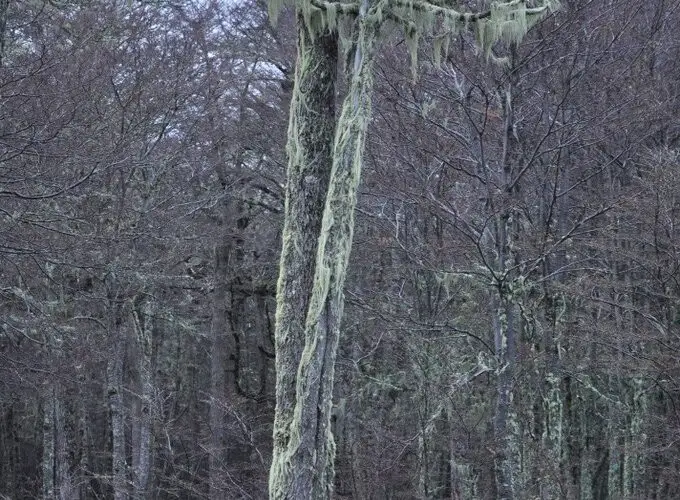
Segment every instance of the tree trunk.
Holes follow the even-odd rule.
[[[498,315],[494,322],[494,333],[498,366],[497,381],[497,398],[494,419],[494,434],[496,443],[495,458],[495,465],[497,496],[498,500],[513,500],[515,495],[515,472],[517,468],[516,457],[516,439],[513,403],[513,378],[515,370],[516,330],[516,305],[508,302],[507,299],[501,299],[498,309]]]
[[[90,455],[91,451],[90,432],[90,424],[88,416],[88,409],[87,404],[89,400],[85,386],[86,378],[81,372],[78,376],[79,385],[78,390],[77,415],[77,448],[78,452],[76,483],[79,498],[86,499],[90,491]]]
[[[228,359],[234,348],[233,335],[227,317],[227,308],[231,301],[228,284],[228,280],[232,250],[230,243],[224,240],[227,236],[223,230],[220,242],[215,246],[214,257],[214,266],[215,286],[212,299],[212,312],[211,333],[212,341],[211,364],[211,400],[210,413],[211,439],[209,457],[209,483],[211,500],[218,500],[224,498],[225,451],[227,446],[225,432],[225,408],[234,385],[233,374],[233,367],[227,365]],[[227,224],[228,219],[225,217],[221,224]]]
[[[335,137],[332,168],[318,243],[316,266],[304,332],[304,346],[298,366],[294,408],[289,426],[287,449],[273,466],[279,471],[270,478],[270,497],[278,499],[296,499],[300,498],[321,499],[330,498],[333,486],[334,468],[334,446],[330,423],[335,362],[344,302],[343,289],[353,235],[354,216],[366,129],[370,115],[370,95],[372,91],[372,60],[377,33],[374,16],[367,16],[368,4],[365,0],[361,8],[359,29],[350,88],[344,102]],[[282,273],[287,272],[282,265]]]
[[[499,198],[495,221],[495,253],[496,257],[497,295],[495,302],[494,336],[497,365],[497,398],[494,418],[495,456],[495,467],[497,494],[498,500],[513,500],[515,496],[516,471],[520,468],[517,458],[519,454],[513,391],[519,323],[520,319],[517,301],[521,300],[523,281],[523,277],[513,270],[515,262],[514,248],[517,235],[517,223],[520,216],[513,203],[518,187],[514,176],[521,157],[515,127],[513,109],[514,84],[517,79],[516,71],[511,73],[510,81],[505,92],[503,150],[500,165],[499,173],[506,198]],[[511,44],[510,53],[511,62],[515,60],[515,47]]]
[[[270,499],[295,498],[290,488],[293,480],[299,471],[291,469],[290,461],[293,415],[296,399],[297,374],[304,343],[304,324],[311,294],[318,238],[332,163],[332,145],[335,126],[335,90],[338,49],[336,35],[316,34],[314,39],[305,25],[302,13],[298,11],[298,51],[295,84],[291,105],[288,144],[288,165],[282,252],[277,290],[277,304],[275,333],[276,367],[276,407],[273,437],[273,459],[269,479]]]
[[[43,449],[42,468],[43,498],[49,500],[56,498],[55,483],[55,456],[56,440],[54,420],[55,420],[55,402],[54,387],[50,383],[44,396],[43,407]]]
[[[151,473],[153,405],[153,392],[154,388],[152,364],[153,327],[152,318],[152,298],[143,293],[136,296],[133,302],[133,316],[136,334],[140,393],[140,404],[138,418],[138,441],[133,453],[134,461],[133,465],[134,475],[134,499],[143,499],[147,497],[149,480]]]
[[[14,398],[8,398],[4,403],[2,409],[2,421],[0,425],[0,478],[2,478],[1,485],[6,496],[10,498],[16,497],[17,471],[17,462],[19,457],[16,432],[16,425],[14,415]]]
[[[78,497],[72,481],[68,453],[65,420],[66,416],[63,405],[57,394],[56,387],[50,382],[44,397],[43,432],[43,461],[42,465],[43,479],[43,498],[48,499],[71,500],[77,500]]]
[[[2,67],[4,62],[7,36],[6,34],[7,28],[8,9],[9,9],[10,0],[0,0],[0,67]]]
[[[114,500],[126,500],[128,495],[127,490],[127,474],[125,428],[125,413],[122,394],[123,386],[123,377],[125,350],[125,338],[120,324],[121,320],[119,306],[114,304],[109,305],[117,310],[110,313],[113,317],[109,329],[109,336],[112,346],[112,352],[107,364],[108,401],[111,425],[112,451],[112,483]]]

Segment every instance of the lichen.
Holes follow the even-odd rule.
[[[418,63],[418,49],[420,33],[414,26],[410,26],[408,31],[405,34],[405,38],[406,44],[410,58],[411,62],[411,68],[412,76],[413,80],[416,80],[418,71],[417,69]]]
[[[268,14],[271,24],[275,26],[277,23],[279,14],[285,5],[287,0],[269,0],[267,5],[268,9]]]
[[[450,36],[447,32],[446,34],[436,36],[433,43],[434,59],[435,66],[440,69],[442,59],[446,59],[448,55],[449,46],[450,40]]]

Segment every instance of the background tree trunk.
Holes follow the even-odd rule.
[[[138,426],[138,440],[133,450],[134,494],[135,500],[145,500],[148,495],[152,469],[153,423],[155,415],[154,402],[153,347],[154,311],[153,298],[143,292],[133,297],[132,312],[136,337],[138,364],[140,399],[136,425]]]
[[[125,418],[126,414],[123,397],[124,381],[124,362],[126,351],[124,328],[121,324],[121,305],[115,298],[109,301],[111,309],[109,313],[109,326],[108,333],[111,349],[107,364],[107,387],[112,449],[112,462],[111,477],[114,500],[128,500],[128,476],[126,450]]]
[[[214,268],[215,286],[212,296],[212,310],[211,333],[212,348],[211,367],[211,397],[210,414],[211,430],[209,474],[210,498],[216,500],[223,498],[226,493],[224,489],[228,443],[226,429],[226,410],[228,405],[233,405],[235,379],[233,361],[235,354],[234,336],[228,319],[229,309],[232,302],[229,284],[229,279],[233,274],[233,243],[227,229],[231,225],[233,213],[224,213],[222,222],[221,241],[214,248]]]
[[[50,500],[56,499],[56,480],[55,482],[56,470],[55,464],[56,458],[56,441],[55,418],[56,407],[55,402],[55,389],[50,383],[43,399],[43,447],[42,470],[42,485],[43,498]]]

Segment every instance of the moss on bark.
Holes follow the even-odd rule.
[[[278,285],[275,341],[276,347],[276,412],[275,416],[273,460],[270,476],[270,499],[297,498],[291,487],[299,472],[292,469],[290,461],[293,415],[296,399],[297,370],[304,345],[304,322],[311,293],[317,243],[332,161],[332,144],[335,127],[335,88],[338,50],[336,36],[331,34],[313,36],[304,23],[302,13],[298,11],[298,55],[289,126],[288,153],[289,159],[287,179],[283,241]]]

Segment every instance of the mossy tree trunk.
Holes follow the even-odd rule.
[[[330,423],[335,363],[344,303],[343,288],[353,239],[354,217],[367,126],[370,118],[370,98],[372,90],[372,61],[376,35],[370,12],[361,17],[351,85],[338,122],[334,146],[334,157],[319,241],[314,281],[305,330],[305,345],[299,365],[294,416],[294,435],[298,442],[293,462],[300,468],[311,461],[317,464],[310,486],[311,498],[330,498],[334,474],[333,460],[335,452]],[[367,2],[364,2],[363,11],[367,10]]]
[[[291,469],[292,437],[298,368],[305,342],[304,327],[312,289],[318,238],[332,163],[332,147],[335,128],[335,100],[338,53],[337,37],[333,34],[314,34],[305,24],[302,12],[298,12],[298,42],[296,71],[289,126],[287,179],[283,241],[278,284],[275,339],[276,357],[276,409],[274,427],[273,459],[270,475],[270,499],[296,499],[294,482],[314,473],[313,463],[308,465],[311,470],[295,470]]]
[[[277,400],[274,430],[274,450],[269,483],[270,499],[330,499],[333,485],[335,449],[330,424],[335,361],[344,304],[343,289],[353,237],[354,216],[373,87],[372,65],[380,27],[391,4],[384,0],[362,0],[360,4],[298,3],[298,55],[289,129],[289,160],[282,253],[277,293],[276,344]],[[405,11],[417,17],[418,22],[404,21],[404,27],[414,64],[420,25],[432,30],[434,16],[439,15],[453,34],[472,21],[484,20],[478,34],[481,46],[488,47],[500,38],[516,39],[528,26],[523,2],[512,2],[495,7],[487,13],[476,15],[460,13],[424,2],[418,4],[417,15],[412,5]],[[338,11],[357,15],[350,83],[332,144],[330,139],[334,126],[334,86],[337,62],[337,41],[325,29],[334,30]],[[512,344],[507,357],[513,358],[514,332],[509,332]],[[492,27],[505,26],[501,29],[486,29],[488,17]],[[511,366],[504,380],[512,381]],[[326,176],[329,163],[333,165],[328,180]],[[403,6],[396,5],[398,20]],[[316,262],[310,257],[316,253]]]
[[[370,97],[372,90],[372,58],[377,37],[377,18],[364,1],[361,10],[350,88],[344,102],[333,144],[332,166],[320,231],[311,233],[318,236],[316,263],[305,262],[315,270],[309,287],[298,290],[299,299],[306,300],[305,316],[292,317],[292,313],[305,310],[285,303],[289,297],[280,294],[288,277],[286,246],[292,238],[310,237],[300,234],[300,228],[289,228],[293,196],[305,196],[304,190],[293,192],[290,185],[296,178],[290,176],[286,210],[287,223],[284,232],[284,253],[281,264],[277,316],[277,419],[275,429],[276,450],[270,478],[270,499],[330,498],[334,475],[333,461],[335,452],[330,423],[335,362],[344,302],[343,289],[353,236],[354,216],[366,131],[370,115]],[[303,136],[304,128],[294,135],[295,127],[302,124],[299,103],[302,77],[308,68],[308,54],[300,53],[291,121],[291,166],[295,166],[298,140]],[[279,385],[285,375],[290,383],[295,380],[294,406],[289,399],[280,401],[281,391],[292,387]],[[293,340],[296,350],[288,359],[281,359],[282,343]],[[307,316],[301,340],[290,327],[299,327],[299,318]],[[304,47],[306,33],[302,29],[298,47]],[[293,367],[297,368],[296,380],[288,373]],[[305,290],[311,290],[311,296],[305,295]],[[318,148],[321,137],[315,139]],[[301,221],[310,220],[309,215]]]

